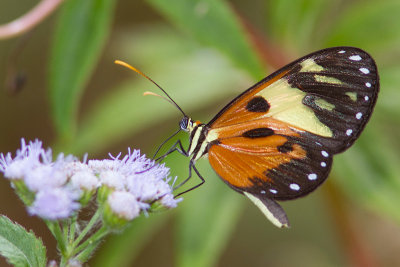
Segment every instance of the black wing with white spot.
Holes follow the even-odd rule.
[[[302,100],[302,104],[312,109],[318,121],[327,126],[333,134],[320,141],[334,153],[340,153],[353,144],[370,118],[372,111],[376,102],[379,89],[379,78],[376,65],[371,56],[363,50],[352,47],[338,47],[327,49],[314,53],[299,60],[288,74],[287,79],[290,86],[299,89],[306,94]],[[318,131],[313,133],[318,135]]]

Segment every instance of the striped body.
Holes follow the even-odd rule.
[[[196,161],[202,157],[207,155],[210,146],[218,142],[218,136],[214,130],[212,130],[206,125],[197,121],[193,125],[193,127],[188,127],[188,131],[190,136],[190,142],[188,150],[188,155],[192,161]],[[193,122],[190,118],[188,122]]]

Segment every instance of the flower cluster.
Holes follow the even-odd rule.
[[[106,222],[120,224],[136,217],[142,212],[146,212],[154,206],[161,206],[167,208],[174,208],[180,200],[174,198],[170,181],[168,168],[148,159],[137,150],[132,151],[128,150],[128,154],[121,158],[121,154],[116,157],[110,155],[110,159],[98,160],[87,160],[86,156],[82,161],[72,155],[66,156],[60,153],[54,161],[51,149],[44,150],[40,141],[36,140],[27,144],[21,139],[21,149],[17,150],[15,157],[9,153],[5,155],[0,154],[0,171],[4,173],[4,177],[10,180],[16,191],[28,208],[28,212],[32,215],[36,215],[48,220],[65,219],[75,214],[90,201],[96,193],[99,206],[103,208]]]

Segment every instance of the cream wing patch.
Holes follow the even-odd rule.
[[[325,69],[321,66],[315,63],[315,61],[313,59],[309,58],[300,63],[300,64],[302,67],[300,71],[301,72],[320,72],[324,70]]]
[[[314,75],[315,80],[318,82],[332,84],[342,85],[344,83],[338,79],[336,79],[336,78],[323,75]]]
[[[271,117],[282,121],[305,130],[318,135],[326,137],[332,137],[333,134],[330,128],[321,122],[315,114],[313,110],[302,103],[302,102],[306,94],[297,88],[292,88],[286,79],[279,79],[254,96],[260,96],[267,100],[270,106],[269,112],[264,117]],[[318,65],[314,63],[314,65]]]
[[[330,103],[323,99],[317,99],[316,101],[315,99],[315,104],[321,108],[321,109],[325,109],[329,111],[333,111],[333,110],[335,107],[335,105]]]
[[[346,95],[349,96],[350,99],[355,102],[357,101],[357,94],[354,92],[347,92]]]

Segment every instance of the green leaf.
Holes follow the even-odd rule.
[[[132,40],[123,40],[124,48],[118,49],[122,55],[130,53],[129,59],[125,59],[131,64],[138,66],[166,89],[179,105],[189,114],[188,109],[193,110],[201,108],[206,104],[210,105],[221,99],[231,99],[226,94],[236,95],[248,86],[248,79],[245,74],[235,69],[223,57],[213,50],[202,48],[168,30],[160,30],[154,27],[151,32],[131,33]],[[132,72],[132,76],[135,80],[128,81],[116,88],[110,89],[108,93],[97,101],[84,117],[76,139],[66,148],[75,154],[89,151],[92,153],[118,142],[122,139],[132,135],[150,127],[160,127],[156,124],[175,117],[177,123],[172,127],[176,127],[181,115],[176,109],[167,102],[158,98],[141,96],[144,91],[149,90],[157,92],[158,89],[147,80]],[[115,68],[119,68],[122,73],[130,71],[116,65]],[[140,47],[136,51],[133,47]],[[163,46],[158,45],[163,42]],[[170,60],[171,56],[174,60]]]
[[[337,180],[347,194],[352,198],[363,205],[373,209],[379,213],[383,213],[391,217],[400,223],[400,211],[397,204],[400,203],[400,180],[398,179],[400,171],[400,157],[398,153],[400,146],[398,139],[399,129],[389,125],[385,126],[385,118],[379,112],[373,115],[373,120],[363,133],[356,145],[341,155],[335,158],[335,165],[334,172],[339,175]],[[382,139],[382,131],[387,128],[387,134]]]
[[[301,0],[297,1],[286,0],[267,1],[267,15],[266,17],[267,25],[271,38],[282,45],[287,47],[289,51],[295,51],[300,55],[305,51],[310,52],[309,49],[314,47],[320,48],[319,38],[315,36],[317,29],[321,24],[329,10],[335,9],[337,2],[324,0]]]
[[[399,91],[398,87],[400,83],[400,65],[394,66],[385,66],[379,69],[380,75],[380,85],[381,89],[377,103],[377,107],[381,113],[382,112],[385,111],[389,113],[387,119],[392,119],[396,120],[395,125],[398,125],[400,114],[400,106],[398,102],[399,96]]]
[[[228,188],[213,171],[207,161],[200,161],[196,166],[199,168],[202,175],[207,178],[207,182],[199,188],[185,195],[185,199],[177,210],[178,214],[176,229],[176,246],[177,250],[176,257],[176,266],[181,267],[196,267],[215,266],[221,254],[224,250],[236,225],[243,206],[243,197]],[[199,181],[197,177],[193,177],[191,182],[196,184]],[[168,166],[173,166],[172,161]],[[184,186],[189,188],[189,184]]]
[[[141,250],[153,236],[167,221],[171,212],[160,214],[150,214],[149,217],[142,216],[134,220],[130,226],[121,233],[115,235],[108,239],[106,243],[96,252],[96,256],[90,265],[99,267],[118,266],[122,267],[125,266],[133,266],[133,262],[139,254]]]
[[[49,74],[49,81],[50,97],[53,120],[60,139],[64,141],[68,141],[74,136],[76,124],[76,117],[78,106],[83,90],[91,75],[98,60],[109,33],[115,0],[69,0],[64,3],[56,28],[50,57]]]
[[[35,266],[42,267],[46,265],[46,250],[41,240],[35,237],[34,232],[28,232],[21,226],[15,223],[14,223],[5,216],[0,216],[0,251],[1,255],[5,257],[9,263],[15,266]]]
[[[400,12],[400,2],[396,0],[383,0],[381,1],[355,1],[350,7],[345,10],[329,32],[329,36],[326,41],[326,46],[349,45],[361,47],[367,50],[381,51],[383,53],[387,53],[387,49],[399,51],[400,34],[400,23],[398,23],[398,15]]]
[[[239,67],[247,71],[257,79],[265,77],[265,71],[253,48],[248,42],[247,37],[248,37],[233,10],[226,1],[222,0],[218,1],[214,0],[146,0],[151,4],[179,28],[190,35],[197,40],[204,44],[215,48],[227,56]]]

